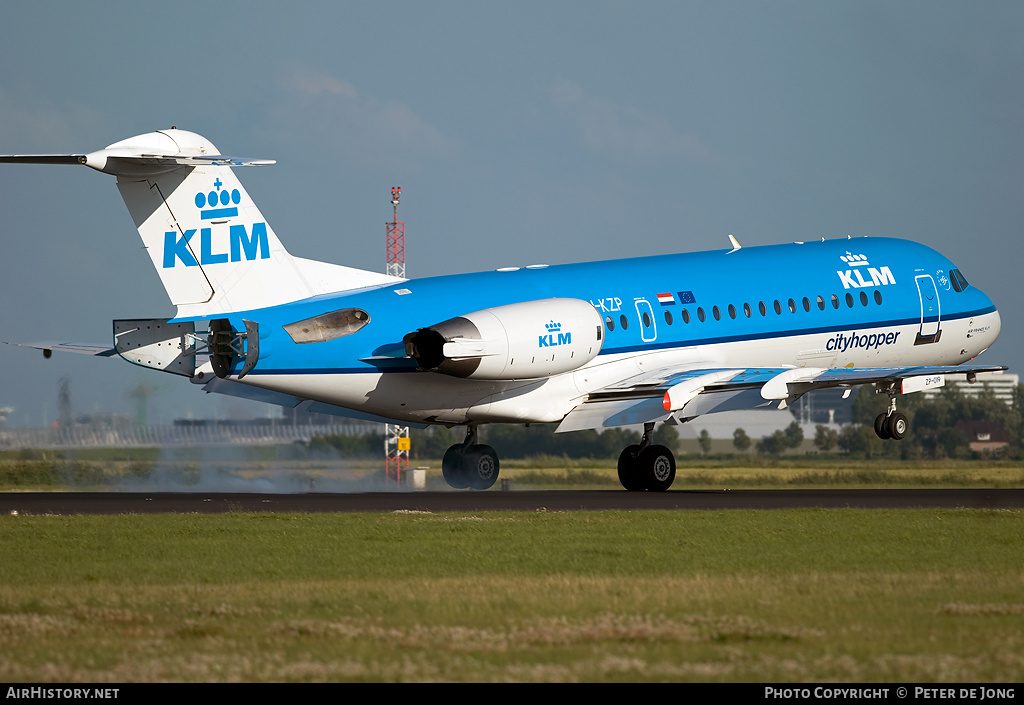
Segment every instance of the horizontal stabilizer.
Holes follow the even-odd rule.
[[[42,350],[45,357],[49,358],[54,350],[65,352],[95,356],[107,357],[111,357],[117,354],[114,348],[108,345],[66,342],[51,341],[49,342],[39,342],[33,343],[17,344],[18,346]]]
[[[59,165],[70,165],[81,164],[112,175],[138,176],[152,176],[181,167],[221,166],[226,167],[255,166],[275,165],[276,160],[235,157],[216,154],[212,155],[203,154],[191,155],[150,153],[121,148],[117,149],[109,148],[86,154],[45,154],[23,155],[0,155],[0,163]]]
[[[70,165],[81,164],[85,155],[77,154],[36,154],[34,155],[0,155],[0,163],[27,164],[62,165]]]

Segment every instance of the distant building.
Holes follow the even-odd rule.
[[[970,449],[975,452],[983,452],[996,453],[1005,448],[1009,445],[1009,435],[995,422],[984,421],[960,421],[955,428],[964,432],[968,439]]]
[[[966,396],[977,396],[988,390],[997,398],[1008,406],[1013,407],[1016,394],[1016,389],[1020,383],[1019,376],[1015,374],[1009,374],[1001,372],[985,372],[977,374],[975,383],[971,384],[961,377],[954,379],[947,376],[946,387],[953,386]],[[920,392],[930,399],[942,393],[939,390]]]

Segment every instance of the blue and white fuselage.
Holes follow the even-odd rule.
[[[804,368],[845,369],[960,365],[987,349],[1000,333],[999,314],[990,299],[976,287],[958,285],[955,265],[938,252],[917,243],[892,239],[859,238],[600,262],[527,268],[410,280],[368,290],[341,293],[227,316],[236,330],[244,330],[244,318],[259,322],[260,360],[242,383],[403,421],[423,423],[560,422],[590,394],[649,369]],[[419,328],[479,310],[548,299],[578,299],[593,305],[603,326],[600,354],[577,369],[536,379],[525,369],[521,378],[508,380],[460,378],[417,369],[417,361],[406,354],[403,337]],[[342,309],[365,310],[370,322],[352,334],[317,343],[295,343],[283,326]],[[540,310],[521,333],[540,355],[558,349],[558,341],[545,328],[552,316]],[[865,257],[850,264],[851,255]]]

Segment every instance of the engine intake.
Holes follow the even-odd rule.
[[[504,380],[540,378],[575,370],[592,360],[600,353],[603,340],[603,320],[590,303],[579,299],[557,298],[525,302],[480,310],[409,333],[404,338],[407,354],[417,361],[418,368],[464,378]]]

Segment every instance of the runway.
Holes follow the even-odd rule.
[[[327,493],[294,494],[149,492],[84,492],[0,493],[0,511],[5,514],[40,515],[262,512],[479,512],[488,511],[701,510],[823,508],[964,508],[1007,509],[1024,507],[1024,489],[856,489],[674,491],[659,493],[633,493],[620,490],[588,491],[494,491]]]

